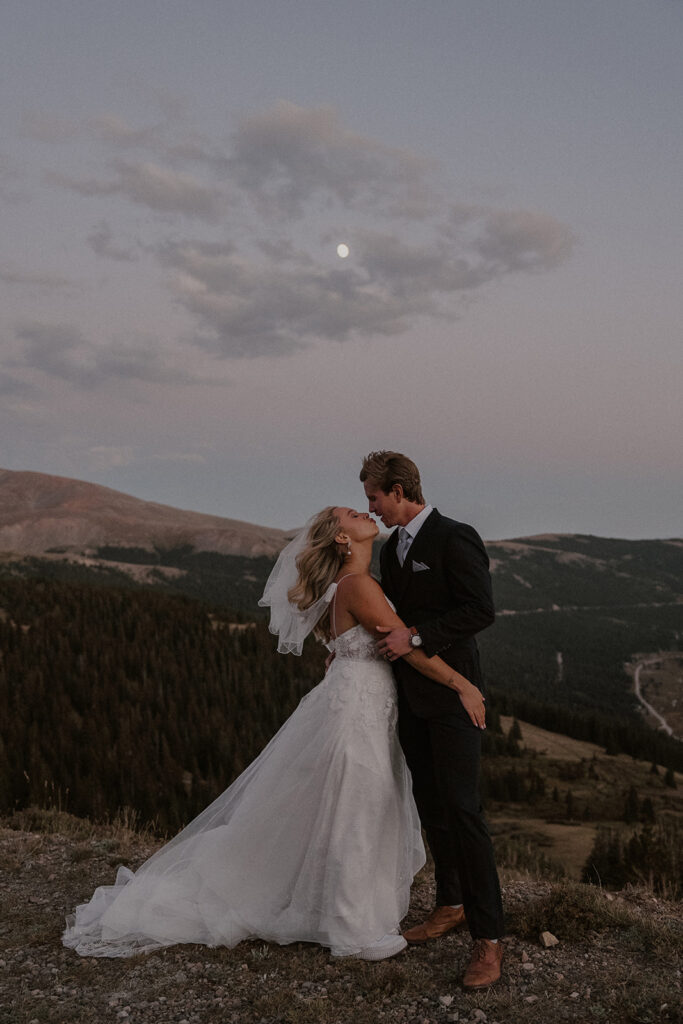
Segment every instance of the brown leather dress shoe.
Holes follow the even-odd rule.
[[[470,962],[463,978],[463,987],[468,990],[473,991],[484,989],[497,982],[500,978],[504,947],[501,941],[493,942],[487,939],[477,939],[474,943]]]
[[[403,936],[409,943],[416,944],[439,938],[453,929],[467,923],[463,907],[455,908],[448,906],[442,906],[434,909],[425,922],[403,932]]]

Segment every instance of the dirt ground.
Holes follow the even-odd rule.
[[[48,812],[32,830],[0,826],[0,1024],[300,1024],[441,1024],[447,1022],[496,1024],[547,1024],[553,1022],[636,1024],[682,1020],[681,990],[682,908],[637,891],[616,895],[573,883],[553,884],[503,873],[504,896],[509,925],[502,981],[487,993],[468,995],[459,986],[470,948],[470,937],[463,930],[375,965],[351,959],[332,960],[326,950],[311,945],[273,946],[261,942],[243,943],[234,949],[182,946],[126,960],[82,959],[60,945],[65,913],[90,896],[95,886],[112,881],[118,862],[135,867],[156,848],[157,842],[119,827],[104,828]],[[433,884],[427,869],[416,880],[407,926],[420,920],[432,906]],[[538,936],[547,929],[560,940],[553,948],[543,949]]]

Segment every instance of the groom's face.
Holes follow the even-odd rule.
[[[368,503],[369,512],[380,519],[385,526],[390,528],[396,525],[398,521],[397,515],[398,511],[397,495],[392,491],[386,495],[376,481],[367,478],[364,482],[364,488]]]

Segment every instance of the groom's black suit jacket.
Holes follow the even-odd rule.
[[[475,634],[492,624],[495,618],[488,558],[481,538],[471,526],[446,518],[434,508],[418,532],[401,567],[396,556],[398,529],[394,532],[380,552],[381,585],[386,595],[396,606],[397,613],[408,626],[416,626],[423,640],[423,649],[430,658],[436,654],[483,691],[483,685]],[[420,717],[448,714],[466,715],[456,692],[426,678],[400,658],[393,664],[400,691],[414,713]]]

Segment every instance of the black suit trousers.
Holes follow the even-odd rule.
[[[491,840],[480,801],[480,773],[481,731],[474,726],[465,713],[424,717],[417,716],[401,693],[399,684],[399,736],[413,780],[413,792],[435,865],[436,906],[463,904],[472,937],[493,939],[504,936],[504,920],[500,889]]]

